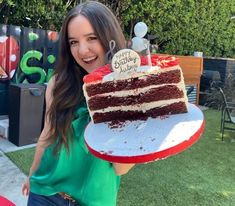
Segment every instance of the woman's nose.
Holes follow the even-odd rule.
[[[82,55],[86,54],[89,50],[89,48],[88,44],[84,43],[80,43],[80,44],[78,48],[78,52],[81,56]]]

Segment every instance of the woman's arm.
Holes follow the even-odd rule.
[[[46,93],[45,97],[46,101],[46,108],[44,123],[44,127],[38,139],[38,140],[35,151],[33,162],[30,169],[28,177],[24,183],[22,187],[22,194],[24,195],[28,195],[29,193],[29,179],[32,174],[36,171],[39,165],[46,146],[48,146],[48,144],[46,144],[50,128],[50,125],[48,117],[46,114],[50,107],[52,100],[52,92],[54,85],[55,80],[54,77],[52,77],[46,89]]]
[[[131,164],[117,163],[113,163],[113,165],[115,172],[118,176],[123,175],[128,173],[128,171],[136,164]]]

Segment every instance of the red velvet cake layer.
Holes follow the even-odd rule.
[[[134,105],[143,103],[147,103],[161,100],[174,99],[182,98],[184,95],[183,91],[178,88],[177,86],[173,85],[166,85],[168,86],[164,86],[150,89],[147,92],[138,94],[139,95],[131,95],[123,97],[119,97],[110,95],[108,96],[100,95],[92,97],[89,99],[88,104],[91,111],[94,110],[104,109],[105,108],[115,106],[123,106]]]
[[[182,113],[186,113],[187,112],[187,108],[185,103],[183,102],[178,102],[159,108],[154,108],[147,111],[145,113],[141,111],[117,111],[102,113],[96,113],[93,115],[93,119],[94,123],[106,122],[107,121],[112,121],[119,120],[117,121],[133,120],[145,120],[149,117],[155,118],[158,116]]]
[[[86,90],[89,97],[94,95],[112,92],[118,91],[135,89],[139,88],[143,88],[152,85],[156,85],[178,83],[181,81],[181,75],[180,70],[174,70],[172,71],[164,72],[157,74],[153,74],[146,76],[143,78],[135,77],[137,78],[131,78],[127,80],[123,80],[102,82],[99,83],[86,85]]]

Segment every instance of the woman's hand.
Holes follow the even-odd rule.
[[[27,177],[27,178],[23,184],[22,189],[22,193],[24,196],[28,196],[29,194],[30,188],[30,184],[29,177]]]

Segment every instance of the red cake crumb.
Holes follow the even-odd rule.
[[[163,115],[159,116],[160,119],[163,120],[169,118],[169,115]]]
[[[114,120],[109,122],[108,123],[109,128],[113,129],[116,128],[121,128],[125,127],[126,123],[126,121]]]

